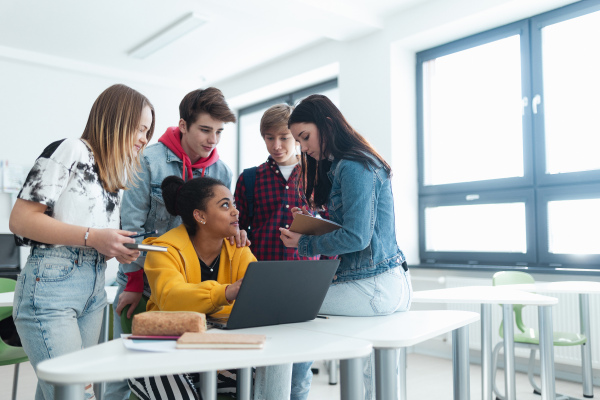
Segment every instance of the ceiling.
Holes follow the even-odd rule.
[[[70,0],[0,0],[0,59],[9,59],[80,71],[178,84],[185,86],[192,82],[204,85],[223,80],[322,41],[348,41],[383,29],[386,18],[428,0],[167,0],[114,0],[92,1]],[[206,23],[144,59],[133,58],[127,54],[137,46],[191,12],[208,19]]]

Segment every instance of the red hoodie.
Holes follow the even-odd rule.
[[[202,168],[202,177],[205,174],[206,168],[217,162],[219,158],[216,147],[208,157],[199,159],[196,163],[192,164],[190,158],[185,152],[181,144],[181,134],[178,127],[169,127],[159,140],[160,144],[161,142],[177,155],[183,162],[182,179],[185,181],[187,177],[191,178],[193,169],[197,169]]]

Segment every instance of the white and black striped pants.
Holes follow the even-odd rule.
[[[127,381],[132,392],[141,400],[201,400],[201,396],[198,392],[187,374],[179,374],[177,375],[171,375],[147,377],[128,379]]]

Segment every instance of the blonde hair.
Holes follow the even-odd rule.
[[[281,128],[288,129],[288,121],[291,114],[295,107],[283,103],[281,104],[277,104],[272,106],[265,111],[261,119],[260,124],[260,131],[262,136],[264,137],[268,130]]]
[[[87,141],[93,152],[100,180],[106,191],[115,192],[121,189],[126,189],[126,181],[132,182],[135,187],[135,181],[140,169],[139,157],[143,149],[134,157],[133,148],[143,109],[147,106],[151,109],[152,121],[146,135],[148,142],[152,137],[155,124],[155,114],[153,106],[146,97],[133,89],[121,84],[117,84],[108,88],[100,94],[93,104],[85,129],[81,138]]]

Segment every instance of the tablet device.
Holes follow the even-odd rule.
[[[165,252],[167,251],[167,247],[144,244],[134,243],[124,243],[123,245],[127,248],[131,249],[135,249],[141,251],[154,251]]]

